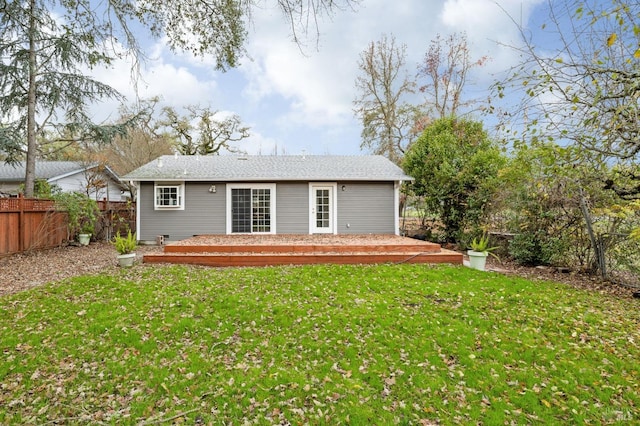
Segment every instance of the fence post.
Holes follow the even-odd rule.
[[[25,236],[24,211],[24,199],[22,194],[19,194],[18,202],[19,208],[19,222],[18,226],[19,240],[19,252],[24,252],[25,248],[24,249],[25,244],[24,240]]]

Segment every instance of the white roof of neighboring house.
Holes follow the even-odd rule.
[[[385,157],[373,155],[367,156],[317,156],[311,155],[283,156],[184,156],[165,155],[141,167],[122,177],[123,180],[141,181],[158,180],[217,181],[221,182],[254,181],[312,181],[341,180],[364,181],[405,181],[414,179],[405,174],[400,168]]]

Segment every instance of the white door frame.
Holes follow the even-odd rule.
[[[309,234],[322,233],[337,234],[337,182],[309,182]],[[329,227],[325,228],[318,228],[316,220],[316,197],[315,190],[318,189],[330,189],[330,199]]]

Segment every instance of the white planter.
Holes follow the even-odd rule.
[[[78,234],[78,240],[80,244],[85,246],[89,244],[90,242],[91,234],[80,233],[82,234]]]
[[[478,270],[485,271],[486,259],[488,255],[488,252],[479,252],[471,250],[468,250],[469,262],[471,268]]]
[[[120,267],[130,267],[134,264],[136,256],[136,254],[134,253],[130,253],[126,254],[122,254],[117,256],[118,261]]]

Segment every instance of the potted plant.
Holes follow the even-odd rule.
[[[468,250],[469,262],[471,268],[484,271],[485,269],[487,256],[490,254],[497,259],[499,258],[491,252],[499,247],[489,247],[489,237],[485,234],[480,237],[480,239],[474,238],[470,245],[470,250]]]
[[[117,257],[120,267],[131,267],[135,260],[135,255],[134,251],[137,245],[136,236],[129,230],[126,237],[122,237],[119,232],[115,237],[114,244],[117,252],[119,253]]]
[[[89,244],[91,236],[95,231],[95,227],[100,215],[100,211],[96,201],[83,194],[77,193],[60,193],[55,198],[62,208],[67,213],[69,237],[75,239],[77,237],[80,244],[85,245]]]
[[[89,245],[90,241],[92,235],[95,230],[95,227],[93,221],[87,221],[83,223],[78,234],[78,242],[82,245]]]

